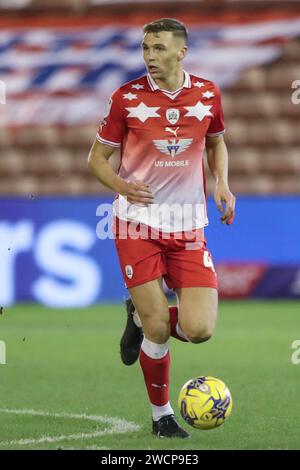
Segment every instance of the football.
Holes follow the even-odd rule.
[[[223,424],[230,415],[232,410],[233,403],[231,394],[224,382],[217,378],[209,376],[200,376],[186,382],[181,389],[178,398],[178,404],[181,415],[188,424],[197,429],[201,429],[205,430],[215,428]]]

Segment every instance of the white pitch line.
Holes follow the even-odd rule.
[[[7,441],[0,441],[0,447],[8,447],[21,445],[34,445],[44,443],[49,443],[60,442],[66,440],[77,440],[93,438],[119,433],[134,432],[139,430],[140,426],[134,423],[125,420],[121,418],[116,418],[112,417],[70,413],[52,413],[50,412],[27,409],[20,410],[16,409],[0,409],[0,413],[34,416],[38,416],[54,418],[63,418],[70,419],[87,420],[109,425],[111,429],[108,429],[86,433],[82,433],[56,436],[42,436],[39,438],[34,438],[18,439]]]
[[[0,447],[15,446],[21,446],[36,445],[44,443],[52,443],[64,441],[79,440],[87,439],[91,438],[95,438],[107,435],[115,434],[117,430],[110,429],[112,430],[98,431],[88,433],[74,434],[55,436],[42,436],[37,439],[29,439],[31,438],[17,440],[5,441],[0,441]]]

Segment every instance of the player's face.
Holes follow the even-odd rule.
[[[174,37],[172,32],[163,31],[156,33],[146,33],[142,42],[143,56],[148,70],[151,76],[155,79],[162,80],[178,70],[180,66],[181,61],[185,55],[187,48],[182,38]]]

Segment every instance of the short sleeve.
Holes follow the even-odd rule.
[[[103,119],[100,125],[99,130],[96,137],[99,142],[116,147],[120,147],[124,136],[126,132],[126,124],[124,116],[124,112],[120,100],[120,94],[118,89],[112,95],[109,101],[107,110],[106,115]]]
[[[221,100],[221,94],[219,89],[215,84],[214,87],[215,98],[214,102],[213,107],[211,110],[213,117],[207,131],[207,136],[212,137],[220,135],[224,133],[225,131],[224,117]]]

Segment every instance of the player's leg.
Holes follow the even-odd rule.
[[[169,403],[169,370],[170,358],[168,346],[169,332],[170,333],[167,300],[161,286],[161,280],[157,279],[136,287],[129,288],[129,290],[132,300],[139,313],[139,317],[142,324],[144,335],[144,339],[141,346],[140,357],[140,364],[143,372],[148,394],[152,407],[153,420],[157,420],[166,414],[172,414],[173,411]]]
[[[178,425],[174,417],[174,413],[169,401],[169,385],[170,357],[168,345],[168,341],[170,334],[169,314],[168,303],[162,287],[161,279],[155,279],[144,284],[130,288],[129,291],[133,302],[139,314],[143,329],[144,335],[144,339],[141,346],[140,357],[140,364],[142,369],[147,390],[152,409],[153,429],[153,433],[159,436],[170,437],[179,437],[183,438],[188,437],[188,433]]]
[[[170,333],[169,316],[167,300],[163,291],[161,279],[166,272],[164,246],[156,240],[140,237],[122,237],[116,226],[116,246],[124,280],[132,298],[132,306],[136,307],[144,330],[145,336],[141,345],[140,360],[150,401],[152,405],[153,421],[153,433],[160,436],[171,437],[188,437],[188,433],[179,426],[175,419],[169,401],[169,378],[170,358],[167,341]],[[121,340],[121,356],[123,360],[126,355],[126,364],[133,363],[132,359],[139,350],[140,335],[134,333],[134,318],[131,312],[127,319],[127,324]],[[135,324],[135,333],[138,328]],[[122,350],[124,344],[126,348]],[[130,351],[130,355],[126,354]]]
[[[170,334],[169,315],[167,299],[162,288],[162,279],[159,278],[138,286],[130,288],[128,288],[131,298],[140,318],[143,328],[144,334],[149,340],[159,344],[164,344],[169,338]]]
[[[208,287],[186,287],[176,289],[179,302],[179,324],[189,341],[195,343],[200,343],[208,340],[212,335],[214,331],[217,319],[218,297],[217,289]]]
[[[176,331],[181,336],[192,342],[202,342],[209,338],[212,334],[215,326],[217,315],[218,298],[217,285],[217,278],[210,252],[207,250],[204,235],[200,231],[192,242],[188,242],[183,239],[177,239],[171,240],[166,261],[167,265],[167,275],[164,277],[169,288],[173,288],[176,292],[178,297],[178,309],[173,312],[173,321],[176,326]]]

